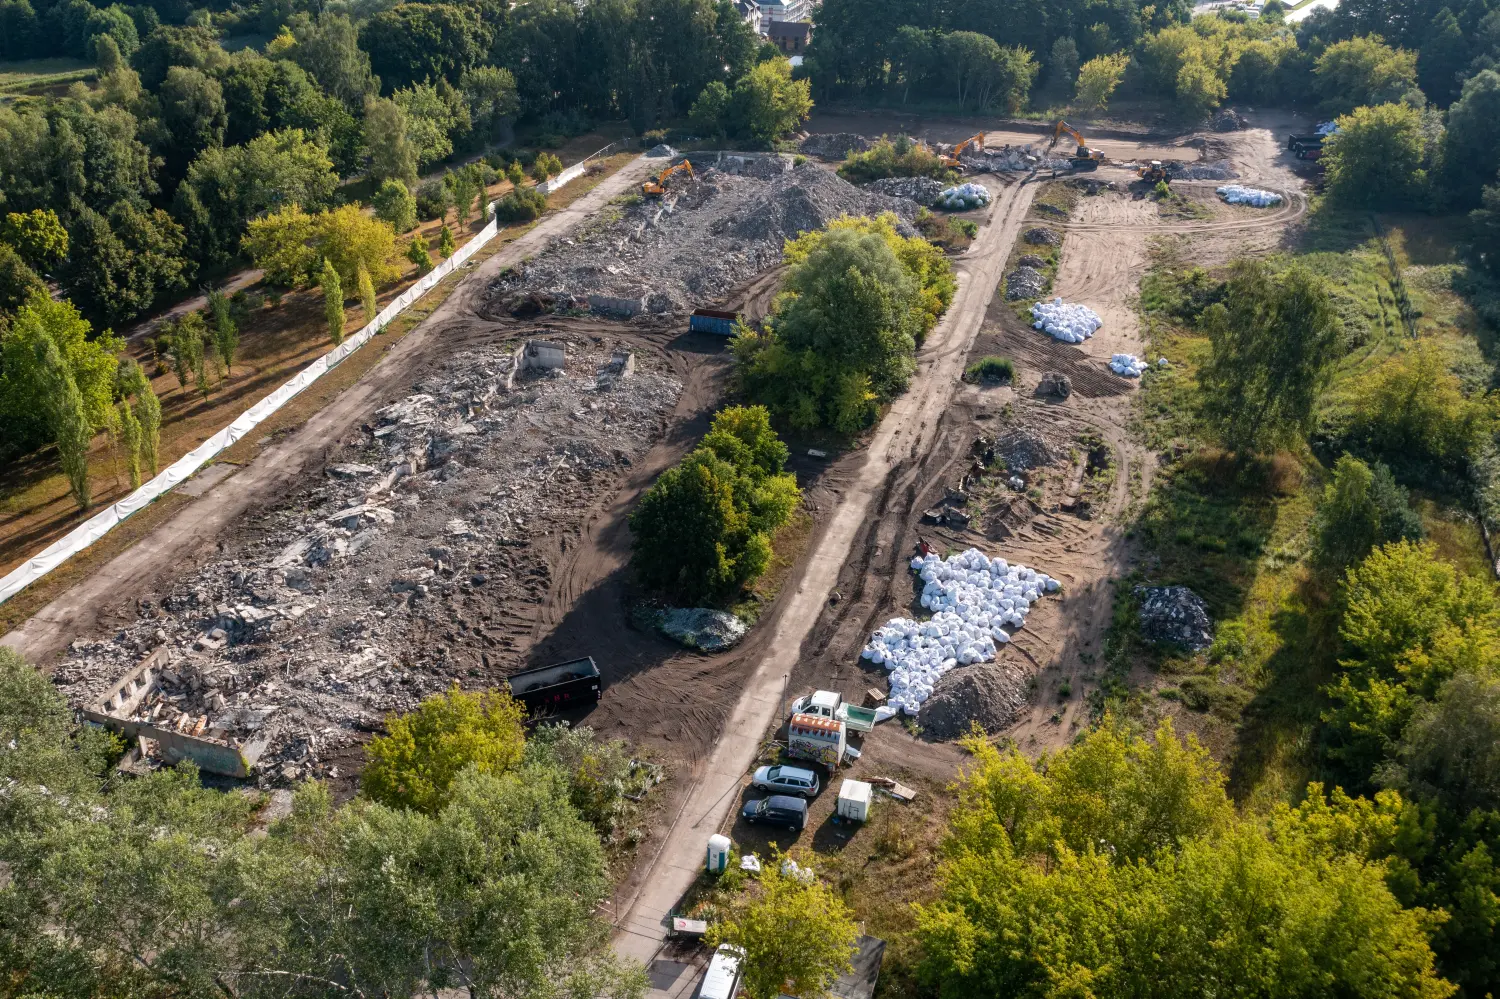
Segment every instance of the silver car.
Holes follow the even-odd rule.
[[[821,790],[818,775],[810,770],[786,766],[763,766],[756,770],[752,778],[752,786],[776,794],[791,795],[811,799],[817,796]]]

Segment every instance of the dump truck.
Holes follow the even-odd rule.
[[[594,704],[600,700],[602,684],[600,672],[592,656],[521,671],[511,676],[508,681],[512,696],[526,706],[532,714]]]
[[[736,325],[740,318],[737,313],[706,309],[694,309],[689,318],[689,331],[734,337]]]
[[[849,731],[865,733],[873,731],[875,723],[875,710],[854,705],[844,700],[841,694],[833,691],[818,690],[793,702],[792,714],[810,714],[845,723]]]

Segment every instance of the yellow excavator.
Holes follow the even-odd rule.
[[[654,179],[648,179],[642,186],[642,195],[649,197],[660,197],[665,193],[667,180],[674,174],[680,171],[685,171],[690,179],[695,176],[690,161],[685,160],[680,163],[666,168]]]
[[[1077,170],[1095,170],[1106,159],[1102,152],[1088,148],[1085,138],[1079,131],[1064,120],[1059,120],[1055,126],[1051,141],[1047,147],[1048,151],[1055,148],[1062,136],[1067,133],[1075,142],[1077,147],[1074,155],[1070,158],[1073,168]]]
[[[940,160],[945,167],[956,169],[961,166],[960,159],[963,152],[971,148],[984,149],[985,133],[981,132],[965,140],[954,147],[951,153],[940,155]]]

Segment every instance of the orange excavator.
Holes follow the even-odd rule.
[[[985,133],[981,132],[965,140],[954,147],[951,153],[941,155],[940,160],[944,166],[953,169],[960,167],[960,158],[963,152],[971,148],[984,149]]]
[[[654,179],[645,181],[642,186],[642,195],[649,197],[660,197],[665,193],[667,180],[674,174],[684,170],[691,179],[695,176],[690,161],[685,160],[680,163],[666,168]]]
[[[1088,148],[1085,138],[1079,131],[1064,120],[1059,120],[1055,126],[1052,138],[1047,148],[1049,151],[1055,147],[1064,134],[1069,135],[1076,143],[1076,151],[1070,159],[1074,170],[1095,170],[1106,159],[1102,152]]]

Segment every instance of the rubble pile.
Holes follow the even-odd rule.
[[[656,613],[656,626],[663,634],[688,648],[709,653],[721,652],[730,649],[744,637],[748,629],[744,621],[732,613],[709,608],[672,608]]]
[[[932,206],[944,190],[944,184],[929,177],[890,177],[880,179],[866,185],[866,189],[888,196],[906,198],[924,206]]]
[[[1175,163],[1167,164],[1168,173],[1175,179],[1186,180],[1231,180],[1240,176],[1233,170],[1228,160],[1221,160],[1211,163],[1200,162],[1191,164]]]
[[[761,178],[704,167],[695,179],[673,178],[664,197],[614,204],[570,237],[555,241],[546,251],[501,276],[490,289],[490,310],[501,311],[519,296],[540,294],[571,304],[589,298],[638,303],[640,313],[679,313],[722,300],[735,286],[781,261],[785,240],[820,228],[841,215],[871,215],[890,210],[909,223],[919,209],[909,200],[892,198],[853,186],[826,169],[810,164],[784,171],[776,159],[774,176]],[[905,236],[916,233],[903,226]]]
[[[1224,108],[1215,113],[1210,120],[1210,128],[1217,132],[1225,132],[1243,130],[1249,127],[1249,123],[1245,117],[1232,108]]]
[[[1047,287],[1046,275],[1031,265],[1022,265],[1008,275],[1006,281],[1006,298],[1013,301],[1039,298],[1046,293]]]
[[[999,435],[988,445],[992,461],[1000,461],[1007,470],[1027,470],[1048,465],[1056,461],[1056,456],[1045,440],[1034,432],[1018,426]],[[1067,383],[1071,391],[1071,383]]]
[[[1139,621],[1142,635],[1153,642],[1178,646],[1198,652],[1212,644],[1212,626],[1205,602],[1186,586],[1150,587],[1136,587],[1136,595],[1140,598]]]
[[[1037,390],[1039,394],[1046,396],[1054,396],[1064,399],[1068,398],[1072,392],[1072,383],[1070,378],[1065,374],[1049,371],[1042,374]]]
[[[1033,170],[1063,170],[1072,168],[1072,162],[1067,156],[1050,155],[1040,144],[1008,145],[976,150],[966,150],[959,158],[961,164],[969,173],[996,172],[1029,172]]]
[[[877,718],[889,717],[897,711],[916,716],[941,678],[956,667],[994,660],[998,644],[1010,642],[1010,632],[1023,626],[1032,603],[1060,588],[1060,582],[1023,565],[1010,566],[1003,558],[990,558],[976,548],[945,559],[934,553],[912,559],[911,567],[925,583],[920,599],[921,606],[934,612],[932,618],[923,622],[896,617],[873,633],[861,656],[890,670],[890,694],[886,705],[877,710]]]
[[[931,697],[923,704],[919,717],[919,723],[925,736],[941,741],[955,740],[968,734],[976,721],[986,732],[995,732],[1010,725],[1027,705],[1029,672],[1016,662],[988,662],[974,665],[967,669],[953,671],[942,677],[934,687]]]
[[[675,377],[593,338],[575,337],[552,341],[567,348],[567,367],[541,372],[511,368],[524,352],[497,346],[456,352],[401,399],[377,411],[361,433],[337,449],[323,479],[246,522],[238,539],[220,543],[220,553],[161,593],[141,595],[137,620],[103,642],[74,642],[54,678],[74,704],[90,704],[148,654],[166,648],[158,689],[142,701],[156,724],[237,740],[256,733],[269,740],[256,771],[264,785],[329,774],[328,757],[380,726],[386,712],[410,710],[423,697],[473,675],[492,683],[521,665],[519,654],[531,632],[528,610],[545,600],[551,572],[547,538],[573,529],[584,510],[657,441],[682,389]]]
[[[1063,241],[1062,234],[1053,229],[1039,226],[1027,229],[1023,234],[1024,241],[1034,245],[1043,245],[1055,247],[1061,246]]]
[[[871,140],[864,136],[856,133],[818,133],[809,135],[798,144],[799,151],[807,155],[833,160],[844,160],[850,152],[865,152],[873,146]]]

